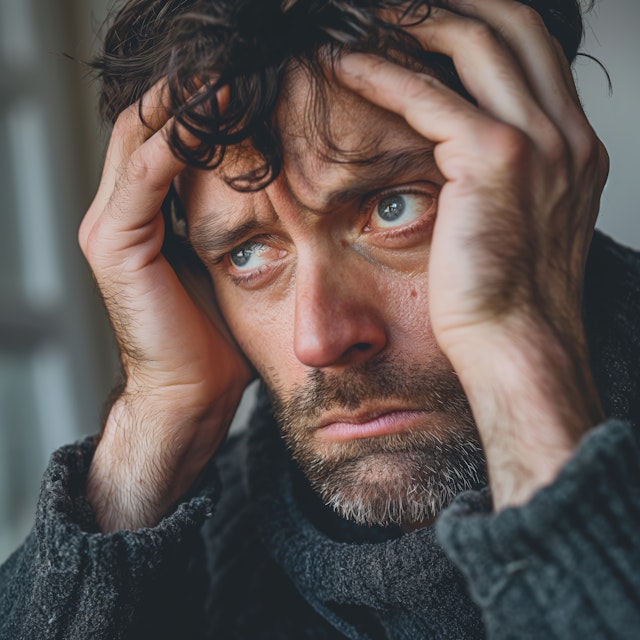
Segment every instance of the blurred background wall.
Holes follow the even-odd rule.
[[[588,14],[585,40],[582,50],[600,60],[610,74],[614,92],[609,95],[603,71],[592,61],[579,58],[575,65],[580,93],[589,119],[609,150],[611,158],[611,169],[609,181],[604,194],[598,226],[624,244],[640,249],[640,207],[637,196],[640,162],[640,40],[638,36],[640,28],[640,2],[636,0],[596,0],[595,9]]]
[[[76,242],[77,227],[97,185],[103,144],[97,123],[94,92],[88,81],[86,68],[62,55],[89,60],[99,26],[106,13],[107,0],[0,0],[0,560],[20,541],[31,524],[42,471],[53,448],[97,430],[99,407],[112,382],[113,359],[107,326],[88,271]]]
[[[83,61],[91,57],[110,0],[0,0],[0,531],[0,562],[18,545],[32,524],[41,474],[52,449],[98,430],[100,406],[112,383],[115,369],[111,338],[87,268],[76,243],[77,228],[95,190],[100,171],[105,135],[97,121],[94,90],[82,65],[66,59],[63,52]],[[610,150],[613,168],[603,203],[600,226],[626,244],[640,248],[640,221],[636,174],[640,161],[640,44],[636,36],[640,25],[640,3],[636,0],[603,0],[589,17],[584,50],[599,58],[611,75],[614,91],[610,97],[604,72],[593,62],[581,59],[576,65],[581,93],[589,116]]]

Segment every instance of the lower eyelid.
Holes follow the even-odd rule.
[[[432,212],[435,207],[437,201],[434,197],[432,204],[419,215],[411,221],[395,226],[384,226],[374,227],[370,224],[370,220],[364,228],[363,230],[369,233],[388,233],[401,232],[413,228],[414,226],[423,224],[431,218],[433,214]]]
[[[395,228],[384,228],[372,230],[367,233],[375,237],[380,237],[384,240],[392,241],[396,239],[399,240],[407,238],[411,236],[417,235],[429,229],[433,224],[435,217],[424,213],[421,217],[403,226]]]
[[[274,272],[283,266],[283,259],[289,253],[283,249],[278,251],[279,255],[278,259],[259,266],[251,270],[244,272],[232,272],[233,265],[229,265],[225,267],[225,273],[237,286],[245,286],[262,277],[266,278],[270,277],[270,272]]]
[[[375,214],[373,208],[386,199],[396,196],[414,197],[423,200],[428,200],[428,204],[420,214],[412,221],[406,222],[403,226],[401,222],[397,227],[391,226],[387,227],[381,226],[378,228],[391,230],[393,229],[411,225],[413,221],[416,221],[428,214],[437,204],[438,194],[427,191],[417,190],[411,190],[408,185],[407,188],[389,192],[384,192],[374,199],[370,199],[365,205],[363,209],[368,212],[368,220],[364,230],[372,230],[371,221]]]

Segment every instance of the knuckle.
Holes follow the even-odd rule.
[[[495,124],[488,133],[491,149],[491,155],[493,162],[503,166],[517,166],[530,156],[531,150],[531,143],[528,137],[521,131],[517,128],[502,124]]]
[[[116,190],[120,191],[125,194],[130,193],[135,190],[143,188],[146,193],[153,194],[157,192],[164,191],[168,188],[168,171],[164,166],[164,157],[160,154],[157,145],[143,145],[134,151],[123,166],[122,171],[116,182]]]
[[[496,34],[489,25],[483,22],[472,20],[464,27],[465,33],[465,38],[473,44],[480,46],[484,46],[489,42],[495,40]]]
[[[134,183],[137,187],[144,185],[145,190],[155,191],[166,188],[165,181],[165,171],[163,171],[165,159],[157,145],[147,144],[136,149],[131,155],[126,165],[124,173],[128,184]]]
[[[101,240],[98,232],[99,224],[97,223],[87,230],[83,240],[82,248],[86,259],[94,271],[101,255]]]
[[[590,166],[597,166],[600,154],[603,147],[590,125],[586,124],[578,131],[576,136],[575,149],[575,154],[578,165],[582,168],[586,168]]]
[[[399,93],[407,98],[408,103],[418,102],[432,91],[435,85],[439,84],[437,80],[428,74],[416,73],[410,73],[404,80]]]
[[[126,184],[135,184],[147,181],[150,174],[149,164],[145,155],[138,149],[132,153],[124,168],[122,176],[122,181]]]
[[[429,88],[430,82],[429,83],[430,78],[425,74],[410,74],[405,79],[402,93],[404,93],[407,97],[412,98],[420,97]]]
[[[585,122],[575,136],[572,147],[576,171],[579,175],[590,176],[600,187],[604,187],[609,174],[610,162],[609,155],[606,148],[589,123]]]
[[[544,22],[540,13],[528,5],[520,3],[515,3],[512,9],[514,19],[525,28],[541,29],[542,28],[546,29]]]
[[[541,125],[539,129],[540,133],[539,137],[540,143],[549,164],[555,168],[566,167],[569,160],[569,151],[566,139],[553,123],[547,121]]]
[[[132,130],[135,126],[139,124],[138,104],[134,103],[122,111],[117,118],[114,124],[113,131],[113,135],[118,137],[124,135]]]
[[[569,142],[563,133],[553,121],[543,115],[536,124],[536,143],[541,154],[541,160],[544,164],[543,173],[546,177],[548,194],[559,199],[565,197],[574,187],[573,167]]]

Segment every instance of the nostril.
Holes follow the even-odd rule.
[[[369,343],[361,342],[353,345],[353,349],[363,352],[367,351],[367,350],[371,349],[372,345]]]

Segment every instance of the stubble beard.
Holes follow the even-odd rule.
[[[433,520],[460,492],[487,484],[485,460],[467,399],[453,371],[437,372],[416,367],[408,367],[386,360],[366,363],[341,375],[314,370],[305,383],[286,393],[269,386],[274,409],[284,439],[293,457],[321,499],[342,517],[363,525],[397,525],[412,527]],[[316,430],[323,415],[330,410],[355,411],[371,402],[382,401],[405,404],[407,408],[430,412],[419,429],[382,436],[356,439],[343,442],[327,442],[317,437]]]

